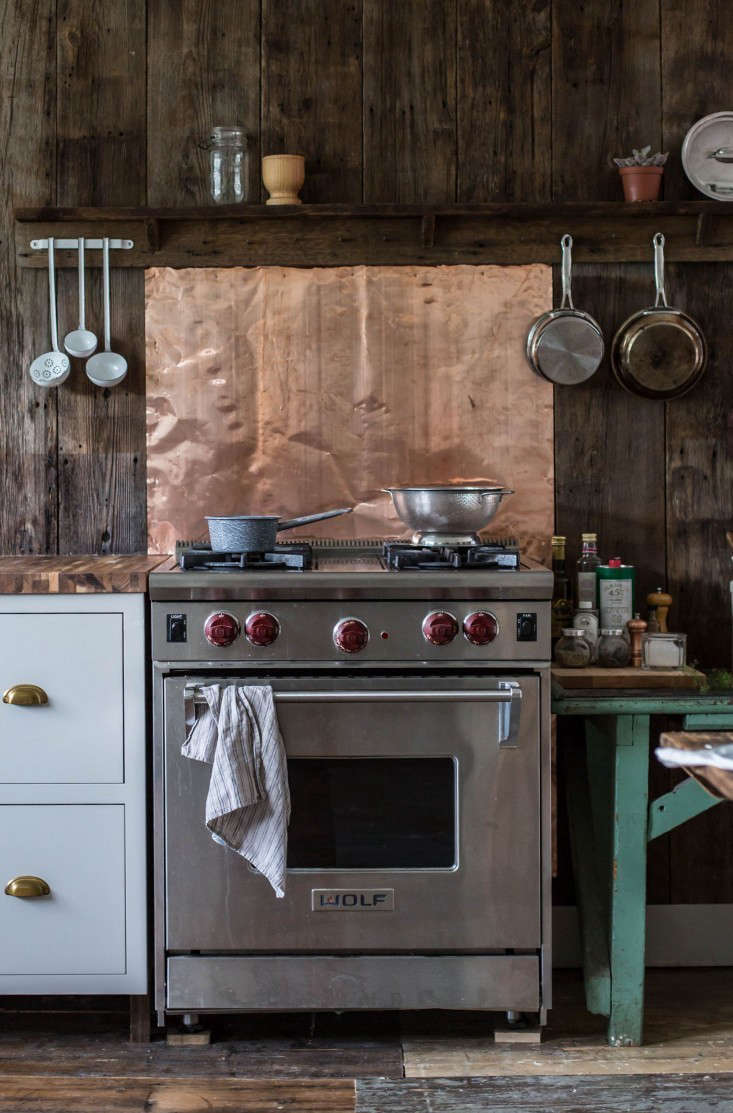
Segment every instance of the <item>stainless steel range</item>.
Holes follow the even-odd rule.
[[[268,555],[183,551],[178,564],[151,574],[154,716],[156,1008],[162,1025],[166,1014],[222,1011],[445,1008],[534,1013],[543,1022],[550,1003],[550,777],[549,686],[551,573],[506,544],[439,549],[378,542],[284,544]],[[277,900],[268,883],[239,856],[214,842],[203,824],[210,767],[181,756],[181,745],[201,705],[202,684],[271,684],[287,753],[292,804],[286,895]]]

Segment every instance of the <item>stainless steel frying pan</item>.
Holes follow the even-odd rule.
[[[611,357],[613,371],[619,383],[629,392],[653,399],[667,399],[679,397],[691,389],[703,375],[707,360],[707,347],[704,335],[696,322],[681,310],[668,305],[664,285],[664,235],[658,232],[653,238],[656,299],[654,306],[636,312],[621,325],[613,339]]]
[[[544,313],[534,322],[527,336],[526,355],[531,368],[543,378],[561,385],[574,385],[585,381],[593,375],[600,365],[604,351],[603,336],[599,325],[591,315],[574,308],[571,291],[572,249],[572,236],[566,235],[561,239],[562,255],[562,296],[561,307]]]

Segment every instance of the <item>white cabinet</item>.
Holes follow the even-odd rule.
[[[39,897],[15,899],[4,893],[0,907],[0,975],[123,975],[125,971],[125,950],[124,805],[118,804],[0,805],[0,854],[6,873],[14,877],[32,876],[47,882],[50,892]]]
[[[3,690],[31,680],[47,694],[48,704],[29,707],[0,702],[0,783],[119,783],[123,781],[123,615],[119,613],[0,613],[0,684]]]
[[[0,702],[0,993],[115,993],[135,995],[147,993],[145,782],[146,752],[145,599],[142,594],[0,595],[0,696],[15,689],[12,699],[23,698],[19,686],[34,685],[42,702]]]

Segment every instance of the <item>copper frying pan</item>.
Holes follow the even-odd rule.
[[[614,336],[611,352],[612,367],[619,384],[629,392],[653,399],[666,399],[679,397],[691,389],[703,375],[707,360],[707,347],[704,335],[695,321],[681,310],[668,305],[664,287],[664,236],[658,232],[653,238],[656,299],[654,306],[636,312],[623,323]]]

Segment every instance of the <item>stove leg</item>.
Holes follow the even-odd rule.
[[[183,1029],[178,1031],[170,1030],[166,1032],[166,1043],[170,1046],[197,1046],[208,1045],[211,1041],[211,1035],[210,1030],[204,1028],[199,1022],[199,1015],[195,1013],[185,1013],[182,1018]]]
[[[494,1032],[494,1043],[519,1044],[537,1044],[541,1042],[542,1030],[535,1017],[531,1019],[524,1013],[514,1010],[506,1010],[506,1024],[497,1025]]]

